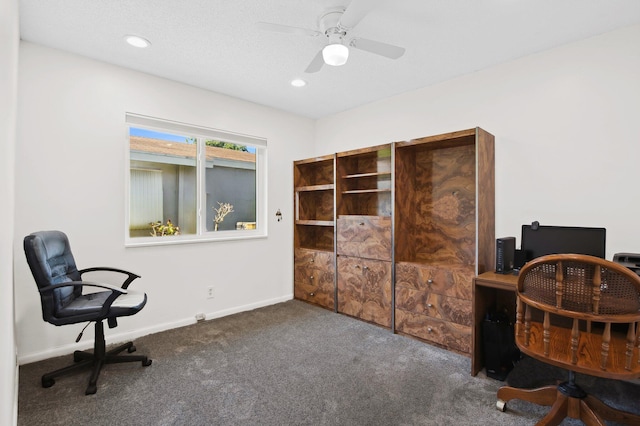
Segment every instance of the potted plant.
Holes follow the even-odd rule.
[[[150,225],[152,230],[150,234],[155,237],[156,236],[179,235],[180,231],[179,227],[174,225],[169,218],[165,226],[161,221],[151,222]]]

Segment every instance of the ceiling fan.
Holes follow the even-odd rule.
[[[360,37],[351,38],[347,35],[361,20],[383,0],[352,0],[348,7],[329,10],[319,18],[319,30],[314,30],[266,22],[259,22],[255,25],[263,30],[289,34],[301,35],[315,37],[322,36],[326,37],[328,42],[316,55],[306,69],[305,73],[314,73],[319,71],[325,63],[334,66],[340,66],[345,64],[348,58],[350,47],[386,57],[392,59],[398,59],[404,54],[405,48]]]

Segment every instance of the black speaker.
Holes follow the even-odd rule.
[[[515,245],[515,237],[504,237],[496,239],[496,272],[504,274],[509,273],[514,269]]]
[[[513,325],[509,320],[506,312],[500,312],[490,311],[486,315],[482,325],[484,362],[486,372],[487,376],[499,380],[504,381],[519,357],[519,351],[515,344],[514,331]]]

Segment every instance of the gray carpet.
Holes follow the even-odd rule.
[[[495,410],[496,391],[503,383],[483,376],[470,377],[470,359],[369,324],[298,301],[284,303],[143,337],[135,342],[139,353],[148,354],[153,360],[152,366],[144,368],[138,363],[106,366],[99,378],[97,395],[84,396],[88,374],[81,373],[59,378],[53,387],[44,390],[40,385],[40,375],[71,363],[70,355],[20,366],[18,425],[375,425],[531,425],[549,409],[514,400],[505,414]],[[640,386],[627,383],[589,380],[589,386],[596,389],[609,403],[626,405],[626,409],[637,412],[640,399]],[[513,385],[526,386],[554,382],[562,373],[527,359],[518,364],[508,379]],[[564,425],[581,424],[572,419]]]

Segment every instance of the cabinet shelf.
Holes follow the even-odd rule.
[[[334,221],[316,220],[296,220],[295,223],[297,225],[301,225],[320,226],[324,226],[333,227],[334,225]]]
[[[392,189],[388,188],[385,188],[387,189],[364,189],[350,190],[340,192],[343,194],[355,194],[376,193],[390,193]]]
[[[370,173],[364,173],[354,174],[342,176],[343,179],[351,179],[366,178],[371,177],[386,178],[390,179],[391,177],[391,173],[389,172],[372,172]]]
[[[295,190],[297,192],[307,192],[320,191],[333,190],[334,188],[334,184],[324,184],[320,185],[312,185],[296,187]]]

